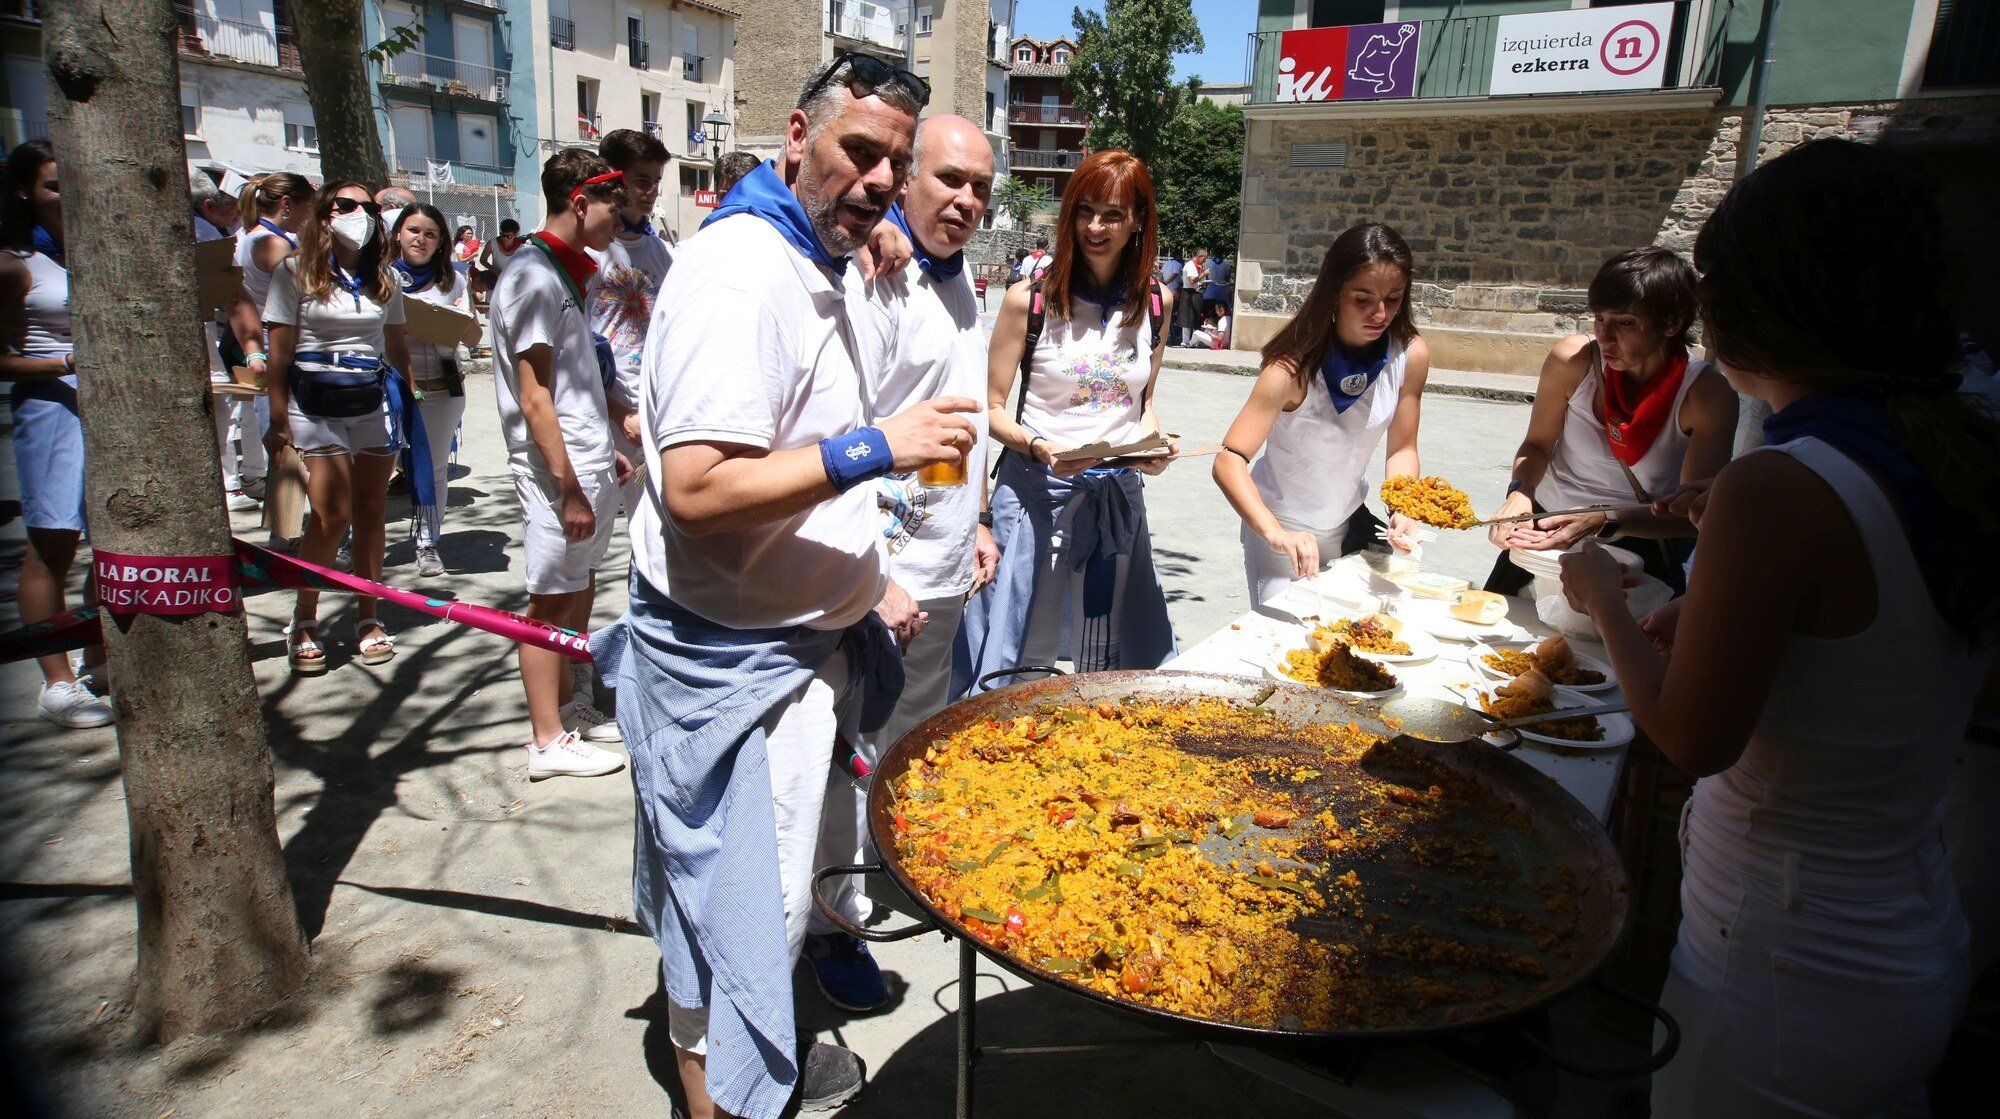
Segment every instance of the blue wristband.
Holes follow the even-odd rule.
[[[860,483],[884,476],[893,471],[894,460],[885,436],[878,428],[864,427],[846,434],[821,440],[818,444],[827,476],[837,489],[843,492]]]

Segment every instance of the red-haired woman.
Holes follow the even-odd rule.
[[[1386,471],[1390,476],[1421,473],[1416,441],[1430,354],[1415,328],[1408,300],[1413,258],[1402,237],[1386,225],[1367,223],[1350,228],[1333,242],[1302,308],[1262,351],[1264,367],[1251,396],[1226,434],[1212,475],[1242,519],[1246,575],[1254,605],[1281,593],[1294,579],[1307,579],[1340,556],[1364,549],[1383,526],[1366,507],[1365,465],[1387,439]],[[1413,542],[1414,524],[1399,514],[1391,516],[1387,537],[1401,551]]]
[[[1079,671],[1155,667],[1174,652],[1164,598],[1153,565],[1140,474],[1158,474],[1171,459],[1164,456],[1128,466],[1105,466],[1095,459],[1057,461],[1065,451],[1101,442],[1120,446],[1161,431],[1153,404],[1173,300],[1153,279],[1156,232],[1155,192],[1142,160],[1112,149],[1087,156],[1071,179],[1060,211],[1053,260],[1041,277],[1016,283],[1006,296],[989,350],[989,424],[992,437],[1004,447],[991,507],[992,534],[1003,550],[996,581],[970,603],[954,660],[954,694],[975,690],[985,674],[1024,665],[1048,665],[1065,652]],[[1019,402],[1011,407],[1017,373],[1025,375]]]

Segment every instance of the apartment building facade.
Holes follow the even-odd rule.
[[[526,25],[536,30],[523,58],[533,57],[531,81],[542,91],[539,114],[531,129],[537,139],[516,170],[524,183],[539,175],[540,162],[557,149],[577,145],[595,146],[606,132],[624,127],[658,135],[673,158],[655,213],[656,225],[672,240],[692,234],[709,211],[715,158],[735,145],[727,127],[716,128],[717,115],[727,119],[736,85],[737,5],[693,0],[514,0],[518,9],[532,9]],[[542,211],[538,188],[523,206],[539,219]]]
[[[493,236],[502,218],[519,216],[521,199],[517,184],[517,152],[526,145],[519,126],[524,112],[530,120],[538,91],[516,79],[510,23],[519,17],[507,0],[436,0],[419,6],[407,0],[369,0],[366,41],[380,43],[405,26],[419,28],[417,44],[379,63],[368,63],[391,180],[439,207],[452,224],[473,224],[482,238]]]
[[[1053,200],[1062,200],[1069,178],[1085,154],[1084,140],[1090,117],[1076,106],[1067,82],[1076,42],[1066,37],[1045,41],[1019,35],[1007,45],[1012,68],[1007,114],[1011,143],[1010,163],[1014,177],[1048,187]]]

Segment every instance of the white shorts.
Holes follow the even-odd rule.
[[[552,476],[538,472],[514,471],[515,489],[523,511],[523,548],[526,572],[526,589],[532,595],[565,594],[586,589],[609,547],[621,504],[614,468],[608,467],[579,475],[579,483],[590,504],[596,520],[596,532],[587,539],[571,541],[562,532],[560,492]]]
[[[303,414],[295,397],[288,400],[287,419],[294,446],[303,457],[337,453],[386,455],[391,453],[392,432],[386,400],[381,408],[364,415],[352,417],[317,417]]]

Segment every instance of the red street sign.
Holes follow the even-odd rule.
[[[697,190],[694,194],[694,202],[698,207],[713,208],[718,207],[718,197],[716,192],[712,190]]]

